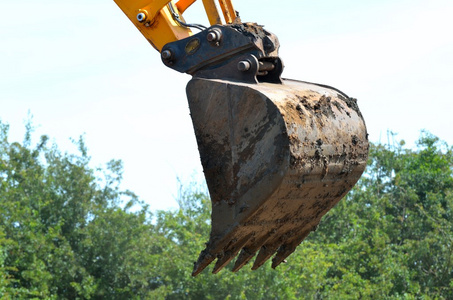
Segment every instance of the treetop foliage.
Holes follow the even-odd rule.
[[[76,142],[79,154],[62,153],[56,145],[50,145],[47,136],[41,137],[35,146],[32,142],[32,126],[28,124],[24,142],[8,142],[8,126],[0,122],[0,298],[5,299],[298,299],[382,299],[453,299],[453,149],[429,133],[422,133],[415,149],[404,148],[404,143],[392,145],[371,145],[369,163],[365,174],[351,192],[325,216],[317,231],[311,234],[288,259],[288,263],[273,270],[269,263],[253,273],[245,267],[236,274],[225,270],[214,276],[207,269],[196,277],[191,277],[192,265],[208,239],[210,228],[210,201],[205,190],[193,184],[182,190],[178,198],[179,210],[153,212],[131,192],[121,190],[122,163],[113,159],[103,168],[91,169],[87,148],[82,138]]]

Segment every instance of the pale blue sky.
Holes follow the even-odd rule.
[[[125,167],[124,186],[137,193],[155,209],[176,208],[177,176],[187,182],[193,173],[202,174],[185,94],[185,85],[190,77],[166,68],[161,62],[159,56],[123,14],[112,0],[90,1],[26,0],[22,1],[0,0],[0,120],[11,124],[11,139],[22,140],[23,122],[29,110],[34,116],[34,122],[38,127],[37,134],[48,134],[64,149],[72,149],[69,140],[84,133],[95,166],[112,158],[123,159]],[[331,85],[358,99],[372,141],[387,141],[386,130],[391,130],[411,144],[416,140],[421,129],[426,129],[453,145],[452,127],[453,99],[449,93],[453,80],[453,0],[412,1],[304,0],[279,2],[270,0],[254,1],[234,1],[243,21],[256,21],[279,36],[281,44],[281,56],[286,65],[284,77]],[[188,21],[207,24],[206,19],[194,8],[186,17]]]

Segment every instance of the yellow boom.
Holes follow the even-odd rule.
[[[190,28],[190,24],[186,24],[182,15],[196,0],[181,0],[177,2],[168,0],[114,0],[116,3],[148,41],[160,52],[162,48],[165,44],[186,38],[193,34]],[[230,0],[219,0],[217,7],[215,0],[202,0],[208,18],[211,25],[220,24],[230,24],[234,22],[237,17],[232,4]],[[224,22],[222,22],[218,7],[219,6],[224,17]]]

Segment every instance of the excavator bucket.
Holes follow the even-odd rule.
[[[251,269],[257,269],[273,255],[272,265],[273,269],[284,261],[319,223],[321,219],[355,184],[365,169],[368,153],[368,142],[365,124],[357,105],[356,100],[333,88],[327,86],[284,79],[282,84],[268,83],[242,83],[224,80],[194,78],[188,83],[187,90],[188,100],[201,159],[212,203],[212,228],[209,240],[194,266],[192,275],[196,275],[217,258],[213,273],[217,273],[238,255],[232,270],[237,271],[258,254]]]
[[[365,124],[355,100],[332,87],[290,80],[281,80],[283,63],[278,54],[280,45],[277,36],[255,23],[241,21],[230,0],[202,0],[211,27],[186,23],[181,14],[197,0],[114,0],[146,38],[161,54],[162,61],[167,67],[193,76],[187,87],[188,100],[201,159],[212,202],[212,228],[209,240],[194,266],[193,276],[197,275],[213,261],[217,259],[213,272],[217,273],[238,255],[232,271],[239,270],[258,253],[252,268],[257,269],[274,254],[272,268],[283,262],[319,223],[321,219],[355,184],[365,169],[368,152],[368,142]],[[201,30],[197,34],[192,29]]]

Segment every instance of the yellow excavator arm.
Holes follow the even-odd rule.
[[[191,27],[200,28],[200,25],[192,25],[185,22],[182,15],[196,0],[179,0],[178,2],[167,0],[114,0],[131,21],[152,45],[160,52],[162,48],[165,44],[186,38],[192,35]],[[237,17],[232,4],[230,0],[219,0],[219,5],[223,14],[224,20],[223,22],[218,9],[214,0],[203,0],[203,4],[208,18],[211,25],[222,24],[230,24],[234,22]]]
[[[211,27],[186,23],[182,15],[196,0],[114,0],[146,38],[161,54],[162,61],[167,67],[193,76],[186,88],[190,111],[202,164],[212,203],[211,234],[205,248],[195,263],[192,275],[197,275],[216,259],[213,273],[217,273],[233,259],[238,257],[231,269],[235,273],[256,256],[252,269],[260,268],[272,255],[272,268],[278,267],[310,233],[316,229],[322,218],[353,187],[364,171],[368,155],[368,143],[366,126],[356,100],[329,86],[281,78],[283,63],[278,54],[280,44],[276,36],[255,23],[242,23],[230,0],[202,0]]]

